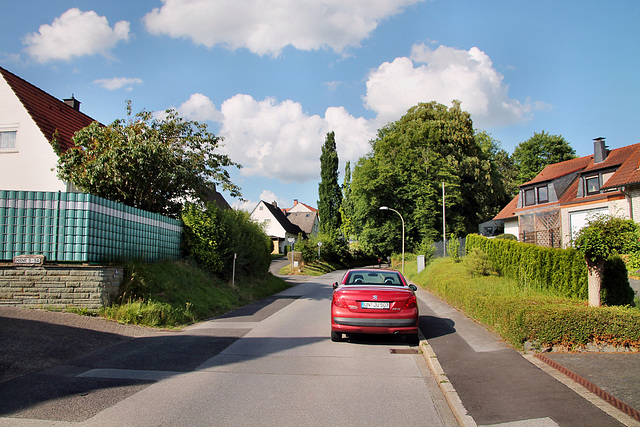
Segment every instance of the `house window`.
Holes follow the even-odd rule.
[[[595,176],[586,178],[586,189],[587,195],[598,194],[599,194],[600,190],[600,180],[599,175]]]
[[[549,201],[548,196],[548,188],[546,185],[537,188],[538,198],[538,203],[545,203]]]
[[[0,150],[12,150],[12,151],[16,149],[16,143],[17,131],[13,130],[0,130]]]
[[[531,189],[524,190],[525,207],[526,206],[535,205],[535,192],[533,188]]]

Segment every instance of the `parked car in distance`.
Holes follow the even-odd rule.
[[[415,292],[418,287],[408,283],[401,273],[395,270],[375,269],[353,269],[347,271],[339,282],[333,284],[334,291],[331,306],[331,340],[335,342],[341,341],[343,334],[361,333],[366,334],[402,334],[408,343],[418,343],[418,332],[419,314]]]

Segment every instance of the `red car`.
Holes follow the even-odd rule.
[[[354,269],[346,272],[340,283],[334,283],[334,289],[331,307],[331,341],[342,341],[342,335],[353,333],[376,334],[403,334],[407,342],[414,343],[418,342],[418,332],[419,314],[415,292],[417,287],[407,282],[400,272],[394,270],[376,269]]]

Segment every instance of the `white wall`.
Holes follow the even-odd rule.
[[[17,130],[16,141],[16,150],[0,150],[0,190],[47,191],[66,191],[66,184],[57,178],[54,169],[57,163],[58,158],[49,143],[4,79],[0,75],[0,127],[4,130]]]
[[[586,225],[587,221],[597,214],[608,214],[626,219],[630,219],[628,202],[625,198],[621,197],[611,200],[604,200],[596,203],[578,204],[562,208],[561,213],[562,247],[565,248],[571,246],[572,237],[582,228]]]
[[[504,220],[504,234],[511,234],[519,238],[519,222],[517,216],[516,218],[507,220]]]
[[[281,238],[285,238],[286,233],[284,228],[280,224],[273,216],[269,210],[264,204],[265,203],[261,201],[256,207],[250,215],[253,220],[261,224],[265,223],[266,224],[264,229],[267,235]]]

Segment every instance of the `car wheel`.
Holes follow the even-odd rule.
[[[341,342],[342,340],[342,333],[331,331],[331,341],[336,342]]]
[[[407,334],[405,337],[406,342],[410,344],[415,345],[419,343],[419,338],[418,334]]]

